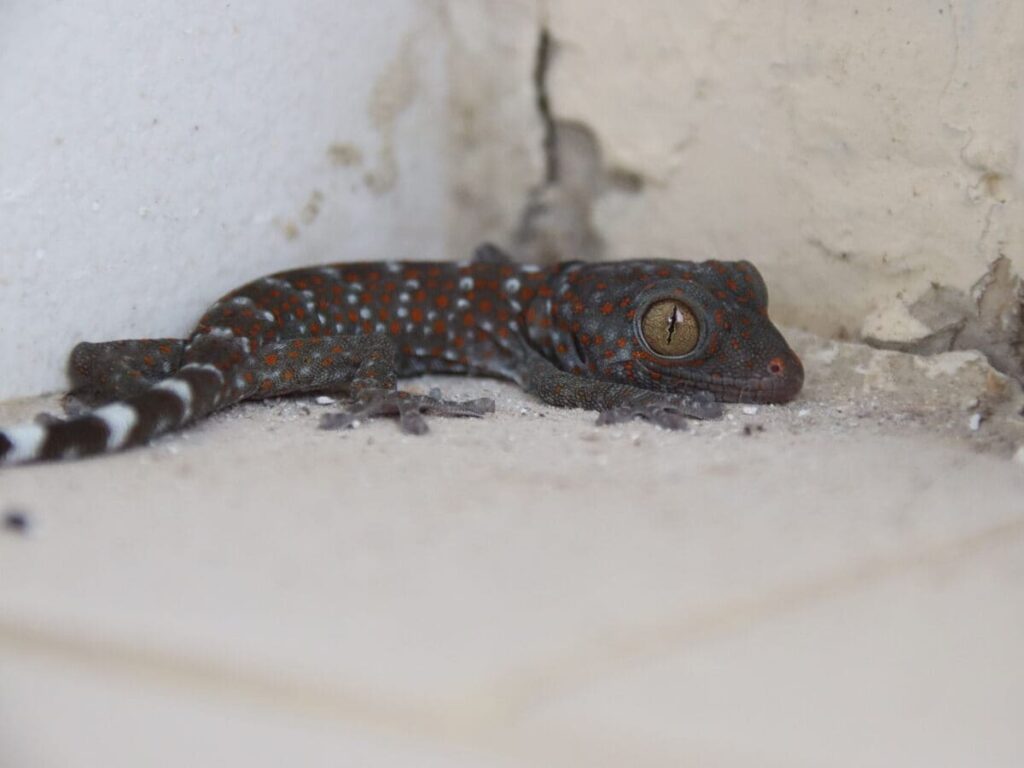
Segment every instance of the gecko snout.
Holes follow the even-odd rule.
[[[790,351],[786,354],[773,357],[767,362],[767,389],[770,396],[769,402],[786,402],[794,398],[801,389],[804,381],[804,372],[802,364],[798,357]]]

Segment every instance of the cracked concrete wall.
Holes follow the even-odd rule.
[[[751,259],[761,267],[772,290],[774,318],[828,335],[857,337],[865,320],[897,302],[913,308],[934,283],[965,295],[1000,255],[1024,270],[1022,179],[1024,4],[1015,0],[827,3],[816,0],[638,0],[629,4],[583,0],[395,0],[352,6],[318,0],[300,11],[280,0],[249,10],[191,2],[172,8],[147,0],[125,15],[95,1],[70,7],[50,1],[6,3],[0,14],[0,243],[0,397],[62,388],[66,352],[79,339],[182,334],[213,297],[250,277],[287,266],[345,258],[463,257],[482,239],[495,239],[526,258],[659,256]]]
[[[828,335],[857,337],[865,317],[891,302],[922,294],[935,282],[966,292],[1000,254],[1024,269],[1021,144],[1024,122],[1020,83],[1024,68],[1024,3],[1008,0],[901,3],[871,0],[851,4],[801,0],[783,3],[745,0],[641,0],[631,3],[594,3],[588,0],[517,1],[520,51],[547,29],[553,43],[543,83],[550,120],[590,137],[601,164],[578,212],[579,190],[568,196],[543,175],[543,116],[535,115],[534,191],[520,220],[493,216],[502,236],[528,255],[545,257],[546,243],[590,243],[591,255],[750,258],[762,268],[772,290],[774,317]],[[482,56],[474,60],[476,77],[505,79],[509,61]],[[575,163],[572,145],[555,150],[566,164]],[[469,178],[460,194],[472,198],[475,181]],[[576,237],[557,231],[567,217]],[[518,58],[512,66],[519,78],[526,64]],[[453,8],[477,5],[453,0]],[[515,37],[504,22],[502,35]]]

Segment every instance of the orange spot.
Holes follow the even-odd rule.
[[[611,302],[605,302],[602,306],[600,312],[605,315],[610,315],[614,311],[614,307]]]
[[[443,320],[439,319],[434,322],[433,327],[433,331],[438,334],[443,334],[446,330],[446,324]]]
[[[264,357],[264,363],[269,366],[275,366],[278,361],[278,356],[275,354],[269,354]]]
[[[285,370],[282,374],[282,379],[287,382],[292,380],[294,377],[293,371],[289,370]]]
[[[389,330],[392,335],[397,335],[400,333],[401,327],[400,323],[396,320],[393,320],[389,326]]]
[[[435,305],[440,309],[446,308],[449,304],[449,296],[442,294],[435,299]]]
[[[472,313],[467,313],[463,317],[463,325],[467,327],[471,327],[474,323],[474,317]]]
[[[413,307],[410,312],[410,316],[411,320],[415,323],[421,323],[424,317],[422,309],[418,307]]]

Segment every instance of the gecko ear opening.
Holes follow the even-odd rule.
[[[644,314],[639,327],[644,341],[655,354],[665,357],[681,357],[691,352],[697,345],[700,339],[700,325],[694,312],[684,303],[676,299],[662,299],[651,304]]]

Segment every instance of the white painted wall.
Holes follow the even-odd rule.
[[[8,0],[0,5],[0,397],[62,389],[65,355],[77,340],[184,334],[208,303],[238,284],[272,270],[314,261],[406,255],[419,258],[444,256],[445,53],[438,40],[436,8],[416,0],[378,0],[356,3],[319,0],[231,3],[86,0]]]

